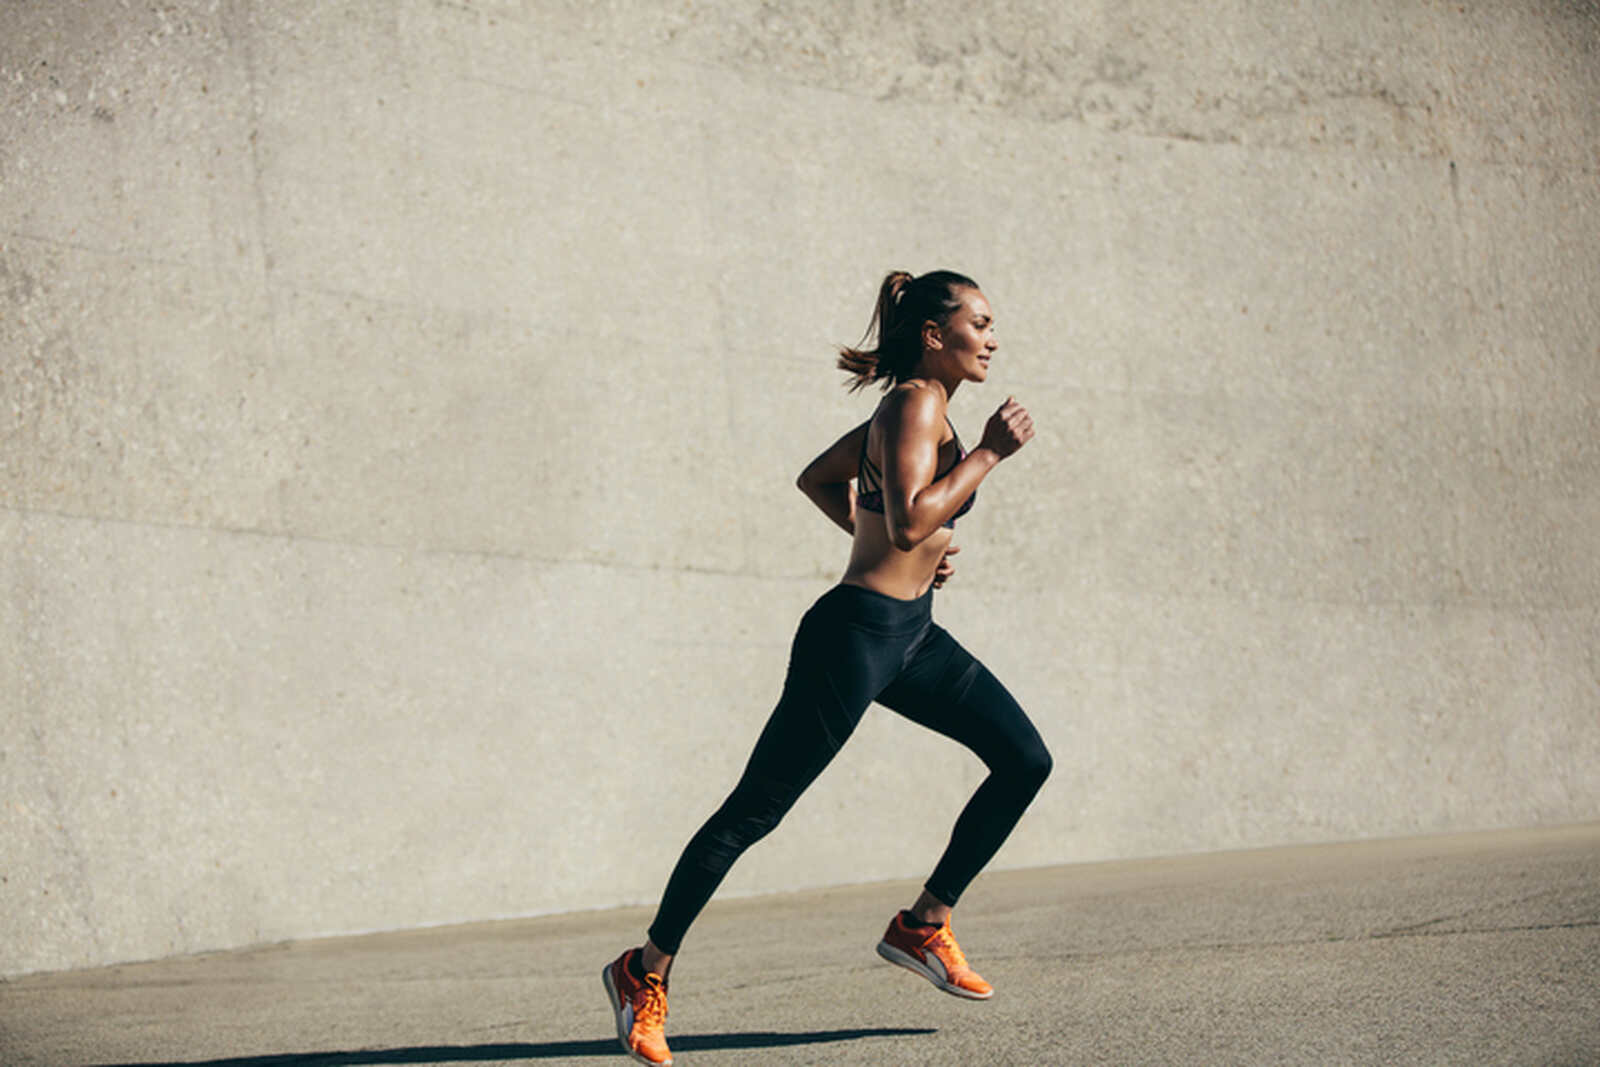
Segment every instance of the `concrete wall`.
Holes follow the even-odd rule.
[[[0,906],[0,975],[297,937],[654,900],[682,843],[730,786],[777,691],[795,620],[841,570],[847,542],[791,488],[800,466],[871,407],[839,389],[828,344],[859,337],[885,270],[954,265],[985,282],[1005,338],[990,386],[959,394],[953,415],[970,439],[1008,391],[1035,411],[1040,437],[985,486],[939,615],[1030,707],[1057,756],[1057,773],[997,862],[1005,866],[1596,818],[1600,790],[1600,8],[1588,1],[1111,4],[230,1],[130,5],[13,0],[0,8]],[[778,833],[735,868],[727,893],[914,875],[928,869],[981,767],[966,753],[878,711]]]

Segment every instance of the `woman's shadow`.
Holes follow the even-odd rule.
[[[346,1065],[441,1064],[512,1060],[615,1056],[624,1055],[616,1039],[594,1040],[423,1047],[277,1054],[194,1061],[171,1061],[114,1065],[105,1067],[342,1067]],[[937,1029],[875,1028],[784,1033],[762,1032],[675,1035],[670,1041],[674,1051],[694,1051],[771,1048],[848,1041],[866,1038],[916,1036],[936,1033]]]

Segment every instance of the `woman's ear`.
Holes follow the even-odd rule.
[[[942,331],[939,325],[935,320],[929,319],[924,322],[921,333],[923,350],[941,350],[943,346],[942,337]]]

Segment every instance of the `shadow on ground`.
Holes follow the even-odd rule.
[[[516,1043],[260,1055],[198,1061],[173,1061],[112,1065],[105,1067],[341,1067],[347,1065],[428,1064],[470,1063],[525,1059],[618,1056],[623,1054],[616,1039],[533,1043]],[[937,1033],[935,1029],[873,1028],[787,1033],[763,1032],[675,1035],[670,1039],[673,1052],[772,1048],[846,1041],[876,1037],[902,1037]]]

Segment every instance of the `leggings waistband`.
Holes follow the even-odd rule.
[[[839,619],[890,632],[914,630],[928,623],[932,619],[933,588],[914,600],[904,600],[860,586],[840,583],[819,598],[812,609],[837,614]]]

